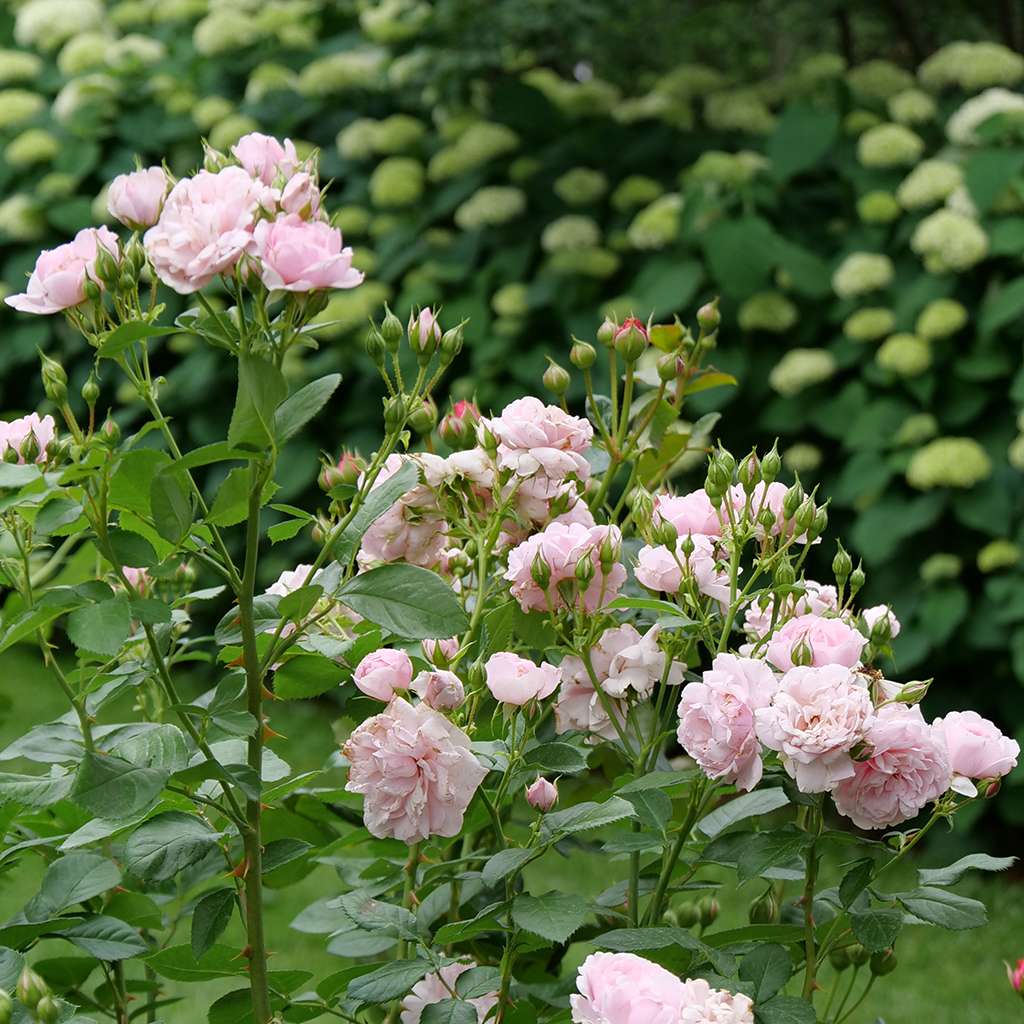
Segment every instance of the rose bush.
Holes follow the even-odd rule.
[[[52,411],[4,425],[0,477],[3,579],[16,596],[0,624],[0,650],[31,640],[70,705],[68,715],[27,729],[0,757],[38,763],[39,771],[0,773],[0,858],[32,849],[48,863],[39,888],[0,930],[0,1020],[156,1019],[166,980],[237,979],[209,1008],[209,1020],[304,1021],[325,1015],[353,1022],[647,1024],[833,1024],[852,1019],[866,990],[894,968],[904,927],[983,925],[985,906],[949,890],[967,869],[1002,870],[1013,860],[973,854],[896,892],[884,877],[937,824],[996,791],[1019,757],[1019,745],[971,710],[928,723],[920,707],[929,686],[885,677],[898,621],[885,607],[859,608],[865,573],[838,544],[830,584],[806,578],[806,561],[828,530],[827,502],[783,481],[777,449],[736,457],[709,441],[715,416],[688,427],[683,445],[665,444],[689,397],[729,380],[709,363],[721,318],[715,301],[699,308],[695,330],[681,323],[606,322],[597,333],[611,392],[595,388],[596,345],[575,339],[569,357],[585,382],[585,417],[570,414],[560,373],[545,376],[561,405],[522,397],[492,416],[464,406],[417,451],[411,429],[464,343],[463,327],[420,308],[405,327],[390,311],[368,334],[367,349],[385,387],[383,443],[364,459],[349,452],[325,460],[318,478],[326,494],[317,511],[275,501],[282,446],[333,401],[342,381],[333,373],[290,393],[281,365],[315,341],[328,288],[358,288],[363,276],[318,202],[284,206],[292,180],[319,196],[317,161],[296,162],[288,143],[249,135],[229,155],[207,147],[204,169],[172,183],[144,235],[140,203],[116,200],[132,235],[92,234],[64,254],[42,253],[27,292],[7,300],[22,312],[60,312],[93,350],[94,371],[76,397],[58,360],[42,355],[42,380]],[[174,331],[195,335],[236,377],[227,437],[183,451],[149,361],[149,342]],[[270,951],[264,916],[264,877],[321,862],[335,865],[342,885],[307,910],[345,967],[322,979]],[[342,785],[292,770],[274,751],[274,703],[329,695],[344,703],[350,727],[325,775],[341,767]],[[608,865],[607,888],[592,901],[545,885],[544,860],[596,849]],[[130,436],[97,415],[98,380],[116,373],[150,417]],[[722,868],[760,888],[747,928],[715,928]],[[306,531],[318,553],[263,588],[262,555]],[[664,481],[690,450],[708,455],[703,489],[673,496]],[[87,953],[86,972],[61,970],[35,952],[42,938],[65,940]],[[198,657],[213,666],[210,690],[190,700],[182,694]],[[193,629],[194,609],[207,601],[224,607],[212,637]],[[169,324],[160,286],[196,299]],[[44,304],[29,301],[55,263],[63,280]],[[237,913],[245,929],[241,950],[220,941]],[[299,819],[315,824],[316,844],[289,833]],[[215,282],[231,296],[224,310],[204,293]]]

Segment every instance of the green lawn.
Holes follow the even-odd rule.
[[[915,1024],[927,1018],[928,1024],[1002,1024],[1024,1019],[1024,1005],[1009,991],[1002,962],[1024,956],[1024,891],[997,879],[977,876],[964,881],[957,890],[985,901],[992,921],[986,930],[955,933],[920,927],[906,929],[899,943],[900,968],[896,975],[880,981],[852,1024]],[[309,969],[318,980],[342,966],[342,961],[325,953],[323,938],[294,932],[287,925],[303,907],[340,889],[332,870],[321,867],[293,887],[267,891],[267,914],[274,969]],[[65,711],[59,692],[26,647],[0,658],[0,747],[32,725],[56,717]],[[275,705],[272,725],[286,737],[274,743],[277,751],[297,769],[319,767],[334,747],[328,706],[295,703]],[[549,857],[527,880],[537,894],[556,889],[594,894],[610,883],[607,860]],[[13,870],[0,874],[0,922],[16,912],[32,893],[43,866],[39,859],[26,855]],[[211,997],[240,986],[238,979],[211,983],[198,1001],[195,986],[188,987],[189,998],[163,1012],[164,1024],[197,1024]],[[759,891],[754,882],[739,891],[723,891],[720,928],[744,923],[747,904]],[[66,956],[73,951],[64,943],[54,940],[42,944],[39,956]],[[910,866],[901,875],[896,871],[886,882],[896,890],[912,886],[913,870]],[[933,850],[931,856],[945,863],[961,854]],[[242,946],[237,926],[224,939]],[[581,959],[586,949],[573,950],[570,961]],[[827,968],[822,981],[830,985],[833,974]],[[182,929],[178,941],[187,941],[187,929]]]

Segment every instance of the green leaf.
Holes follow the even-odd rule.
[[[748,216],[736,219],[722,219],[709,228],[704,237],[704,248],[710,271],[721,287],[736,299],[745,297],[766,286],[777,259],[779,237],[768,222],[756,216]]]
[[[228,431],[228,443],[234,447],[261,450],[272,447],[275,440],[275,413],[287,396],[287,385],[281,372],[270,362],[248,353],[242,353],[238,360],[238,387],[236,400]]]
[[[180,771],[188,766],[189,752],[184,733],[176,726],[169,723],[140,723],[139,728],[131,730],[127,736],[121,738],[116,734],[107,741],[111,743],[111,752],[134,764],[164,770],[170,773]]]
[[[0,468],[0,489],[18,489],[41,478],[42,472],[36,464],[20,464],[1,463]]]
[[[118,565],[123,566],[148,568],[157,564],[160,560],[149,541],[139,534],[127,530],[119,529],[111,531],[108,536],[109,543]]]
[[[116,655],[131,633],[131,619],[128,599],[122,594],[108,600],[82,606],[72,611],[68,618],[67,627],[68,636],[78,649],[97,654],[111,656]]]
[[[641,264],[641,269],[627,289],[638,310],[642,310],[644,316],[660,317],[684,310],[694,297],[704,277],[703,267],[698,260],[680,260],[677,256],[665,257],[649,258]]]
[[[660,770],[647,773],[621,786],[617,791],[619,795],[626,796],[632,793],[641,792],[653,789],[664,789],[683,784],[690,780],[692,774],[682,771]]]
[[[436,574],[425,569],[405,563],[394,563],[380,566],[355,576],[336,591],[338,600],[371,622],[396,635],[408,639],[447,638],[464,631],[468,625],[468,619],[451,587]]]
[[[536,897],[526,894],[516,895],[512,905],[512,918],[517,926],[554,943],[564,943],[585,923],[588,912],[588,902],[578,895],[550,892],[541,897]]]
[[[1024,150],[998,147],[985,147],[973,150],[968,157],[964,169],[964,182],[972,200],[981,214],[987,213],[1000,194],[1024,167]]]
[[[804,171],[818,167],[826,158],[835,142],[839,127],[839,116],[836,111],[820,106],[813,106],[805,102],[796,102],[789,105],[778,120],[775,131],[767,141],[767,154],[771,162],[772,175],[779,181],[783,182]]]
[[[777,925],[753,925],[711,933],[703,936],[707,945],[717,948],[725,948],[729,946],[750,943],[775,942],[783,944],[802,941],[805,932],[801,926],[776,924]]]
[[[657,788],[628,793],[625,798],[632,804],[639,820],[649,828],[663,833],[665,828],[672,815],[672,803],[670,798]]]
[[[371,972],[353,980],[348,986],[347,995],[348,999],[360,1004],[379,1004],[404,996],[430,970],[430,966],[425,960],[399,960],[384,965]]]
[[[87,751],[79,767],[70,796],[75,803],[99,817],[116,820],[127,818],[150,807],[159,796],[170,774],[167,769],[138,766],[118,757]]]
[[[482,870],[482,880],[484,885],[491,888],[509,876],[519,871],[528,863],[538,856],[540,851],[532,849],[514,848],[506,848],[491,856],[485,863]]]
[[[568,743],[556,741],[535,746],[524,754],[524,764],[529,767],[535,767],[545,771],[555,772],[561,774],[577,774],[586,770],[589,751],[582,750]]]
[[[247,519],[251,473],[247,467],[236,467],[230,471],[218,489],[211,507],[208,520],[218,526],[229,526],[237,524]]]
[[[214,945],[199,958],[193,956],[190,944],[183,944],[162,949],[146,958],[146,962],[159,976],[172,980],[190,983],[246,974],[246,960],[239,955],[238,949],[224,945]]]
[[[979,333],[983,336],[992,334],[1015,321],[1024,313],[1024,277],[1020,277],[988,292],[982,302],[979,320]]]
[[[456,981],[455,988],[456,993],[463,999],[470,999],[479,998],[499,990],[501,972],[497,967],[489,966],[477,966],[461,973]]]
[[[912,892],[900,894],[891,894],[891,898],[896,899],[910,913],[921,920],[951,930],[961,930],[979,927],[987,923],[987,913],[985,905],[979,901],[953,893],[941,888],[923,886]]]
[[[753,833],[741,850],[737,864],[738,877],[741,882],[760,875],[770,868],[785,864],[801,853],[810,842],[810,835],[792,826],[779,830]]]
[[[193,513],[192,500],[183,473],[176,472],[173,468],[161,471],[153,477],[150,488],[150,505],[151,513],[157,533],[164,539],[176,546],[188,533],[193,523]]]
[[[10,802],[15,802],[30,808],[42,808],[50,806],[69,797],[76,776],[70,774],[59,776],[31,776],[6,773],[0,773],[0,805]]]
[[[102,358],[115,358],[138,341],[150,337],[167,336],[179,333],[178,329],[169,327],[161,327],[144,321],[137,321],[122,324],[107,334],[97,347],[97,357]]]
[[[226,928],[232,916],[236,899],[236,891],[230,888],[219,888],[205,894],[197,903],[192,915],[190,942],[193,958],[198,961],[213,945]]]
[[[839,895],[842,906],[846,908],[850,907],[871,881],[874,869],[874,863],[870,858],[865,858],[854,863],[844,876],[839,887]]]
[[[171,460],[166,453],[153,449],[140,449],[123,453],[119,458],[111,480],[109,502],[112,508],[130,511],[146,517],[151,514],[150,497],[153,480],[157,473],[171,465]]]
[[[758,1004],[768,1001],[781,990],[793,973],[793,963],[787,950],[782,946],[775,944],[760,945],[743,957],[739,970],[739,977],[753,985],[753,1000]]]
[[[898,935],[903,923],[903,916],[899,910],[888,908],[873,908],[862,912],[850,912],[849,916],[854,935],[864,948],[871,952],[877,952],[892,946]]]
[[[317,584],[301,587],[283,596],[278,604],[278,612],[281,618],[297,622],[306,616],[316,605],[323,595],[323,588]]]
[[[594,940],[599,947],[619,952],[634,952],[663,949],[672,946],[677,946],[695,954],[712,965],[716,971],[728,975],[735,973],[735,961],[732,955],[721,952],[699,939],[686,929],[675,927],[649,927],[645,928],[619,929],[604,933]]]
[[[756,1017],[758,1024],[817,1024],[817,1015],[812,1005],[799,998],[788,996],[778,996],[758,1007]]]
[[[214,848],[219,835],[197,817],[173,810],[156,816],[143,824],[128,838],[125,849],[125,867],[130,873],[143,880],[156,882],[166,880],[200,860]]]
[[[420,1017],[420,1024],[477,1024],[479,1018],[476,1007],[470,1003],[455,999],[446,999],[425,1006]]]
[[[322,409],[340,384],[342,379],[340,374],[332,373],[309,383],[285,400],[276,411],[274,418],[274,427],[278,446],[282,445],[293,436]]]
[[[57,498],[46,503],[36,517],[34,524],[34,534],[41,536],[48,535],[75,522],[81,517],[84,508],[80,502],[64,498]]]
[[[937,869],[918,869],[919,882],[924,886],[945,886],[955,884],[968,870],[978,870],[1000,872],[1007,870],[1017,861],[1016,856],[998,858],[983,854],[970,854],[945,867]]]
[[[732,825],[755,816],[772,812],[788,804],[789,800],[781,788],[770,788],[751,792],[729,800],[699,821],[696,827],[707,836],[713,838]]]
[[[398,471],[383,482],[378,482],[370,492],[352,520],[335,543],[333,549],[333,556],[343,565],[347,565],[358,550],[363,536],[372,524],[400,498],[420,483],[420,470],[414,461],[406,460]]]
[[[723,386],[738,386],[738,380],[730,374],[717,371],[711,371],[702,373],[688,382],[685,387],[684,394],[688,396]]]
[[[274,674],[274,693],[278,698],[287,700],[309,698],[321,695],[341,684],[344,673],[342,668],[335,662],[325,657],[317,655],[300,655],[286,661]]]
[[[100,915],[88,919],[60,932],[62,936],[82,948],[98,959],[106,961],[120,961],[144,954],[149,951],[149,946],[136,929],[115,918]]]
[[[570,834],[603,827],[626,818],[635,818],[635,810],[627,800],[617,796],[613,796],[603,803],[583,802],[567,809],[545,815],[542,822],[542,833],[549,836],[561,833]]]
[[[85,852],[74,852],[66,855],[50,865],[40,884],[39,892],[29,901],[24,910],[24,916],[30,922],[39,922],[55,917],[76,904],[102,894],[120,884],[122,872],[113,861],[99,855]]]

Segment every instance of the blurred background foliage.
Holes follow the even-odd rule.
[[[450,388],[488,408],[538,387],[546,355],[565,360],[571,334],[591,338],[603,315],[672,318],[719,294],[725,319],[716,362],[741,383],[697,398],[693,416],[721,409],[720,436],[735,450],[779,436],[788,471],[832,498],[832,517],[868,570],[868,603],[891,599],[904,626],[894,648],[900,676],[937,677],[935,707],[969,701],[1024,739],[1023,377],[1020,357],[1024,307],[1024,12],[1019,1],[591,0],[267,0],[26,0],[0,12],[0,290],[17,290],[40,249],[106,217],[103,185],[139,158],[186,173],[199,159],[199,138],[225,149],[247,131],[263,130],[321,150],[336,217],[368,280],[330,300],[321,345],[287,367],[296,382],[336,368],[348,386],[318,437],[294,443],[280,500],[311,496],[319,451],[374,444],[379,416],[379,385],[360,344],[367,320],[388,302],[403,315],[415,304],[442,304],[445,324],[469,317],[466,348]],[[89,372],[89,354],[59,320],[21,317],[0,313],[0,404],[10,416],[39,404],[36,348],[62,356],[78,386]],[[219,436],[229,412],[227,368],[182,335],[167,342],[163,402],[193,444]],[[1024,828],[1024,774],[1020,768],[997,807],[1007,823]]]

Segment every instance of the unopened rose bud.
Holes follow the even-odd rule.
[[[464,342],[464,324],[460,323],[446,331],[442,335],[439,347],[446,363],[451,361],[461,352]]]
[[[840,588],[844,587],[851,574],[853,567],[851,558],[844,548],[841,542],[837,540],[837,551],[832,563],[832,570],[835,577],[836,581]]]
[[[29,433],[22,442],[18,449],[21,461],[25,463],[32,463],[36,461],[41,452],[39,442],[34,433]]]
[[[379,327],[379,336],[389,350],[393,352],[397,350],[403,336],[403,329],[402,324],[398,317],[385,305],[385,315]]]
[[[60,1017],[61,1012],[60,1005],[52,995],[48,994],[42,997],[36,1005],[35,1010],[35,1014],[39,1024],[56,1024]]]
[[[81,395],[88,408],[93,409],[100,396],[100,386],[95,374],[91,373],[82,387]]]
[[[538,551],[531,565],[531,578],[541,590],[546,590],[549,585],[551,576],[551,568]]]
[[[709,927],[718,917],[720,908],[717,899],[712,896],[706,896],[698,902],[699,922],[703,928]]]
[[[10,1024],[13,1014],[13,1001],[9,993],[5,989],[0,989],[0,1024]]]
[[[393,395],[384,400],[384,420],[386,428],[390,433],[399,429],[405,424],[407,414],[407,401],[404,395]]]
[[[1002,779],[997,777],[988,779],[980,780],[977,784],[978,793],[980,798],[987,799],[991,799],[998,795],[1001,789],[1002,783]]]
[[[832,966],[836,971],[841,973],[851,966],[850,958],[846,948],[833,948],[829,954],[829,960]]]
[[[803,489],[798,482],[792,485],[786,492],[783,499],[782,508],[784,519],[791,520],[795,517],[797,510],[803,502],[805,497]]]
[[[682,540],[679,546],[679,550],[684,560],[688,561],[695,551],[695,543],[691,534],[687,534]]]
[[[679,359],[675,353],[666,353],[659,357],[656,364],[657,373],[660,381],[667,383],[676,379],[679,372]]]
[[[779,904],[774,889],[770,886],[763,894],[752,902],[748,911],[748,918],[751,924],[771,924],[777,921],[779,913]]]
[[[329,492],[340,485],[355,485],[365,467],[363,460],[353,453],[347,451],[342,453],[336,464],[324,463],[318,478],[318,484],[324,492]]]
[[[718,307],[718,297],[714,300],[700,307],[697,312],[696,317],[699,326],[703,332],[708,333],[716,331],[720,325],[721,319],[720,313]]]
[[[30,1009],[34,1009],[42,998],[49,994],[49,989],[43,978],[26,964],[20,973],[16,986],[16,996],[18,1000]]]
[[[680,927],[687,928],[691,928],[700,922],[701,915],[697,904],[692,901],[685,901],[675,906],[675,911]]]
[[[799,534],[809,533],[813,526],[817,510],[812,498],[808,495],[797,509],[793,518],[797,530]]]
[[[671,908],[667,908],[662,915],[662,923],[669,927],[680,927],[678,914]]]
[[[422,365],[428,362],[438,346],[442,334],[440,325],[437,321],[434,312],[428,307],[421,309],[418,317],[409,316],[408,333],[410,347]]]
[[[858,562],[858,566],[851,572],[849,580],[850,591],[851,597],[856,595],[860,591],[864,585],[866,577],[861,564]]]
[[[1015,968],[1006,963],[1007,975],[1011,988],[1024,1000],[1024,958],[1018,960]]]
[[[486,423],[481,422],[478,432],[478,440],[481,446],[488,456],[493,459],[497,456],[498,441],[496,436]]]
[[[121,436],[121,430],[117,423],[108,415],[101,426],[99,433],[103,441],[110,447],[114,447],[119,443]]]
[[[759,512],[757,520],[759,525],[762,527],[766,534],[771,534],[775,529],[778,524],[775,512],[770,507],[765,507]]]
[[[463,400],[455,403],[449,413],[442,419],[439,429],[439,433],[443,441],[454,450],[467,450],[475,446],[477,431],[480,421],[480,413],[474,403]]]
[[[582,590],[585,590],[593,580],[596,572],[592,559],[588,556],[584,556],[576,564],[574,575],[577,582]]]
[[[385,355],[385,346],[383,340],[377,331],[371,329],[365,334],[364,345],[365,350],[378,369],[384,365]]]
[[[932,680],[924,680],[908,682],[899,690],[894,699],[899,702],[912,705],[920,703],[928,693]]]
[[[618,562],[621,552],[620,546],[614,542],[610,536],[606,536],[602,542],[599,549],[599,560],[602,571],[606,576],[610,574],[615,564]]]
[[[557,397],[562,397],[569,388],[571,381],[569,373],[560,365],[549,359],[549,365],[543,374],[542,381],[546,389],[550,391]]]
[[[808,666],[812,665],[814,658],[813,649],[806,639],[802,638],[792,649],[791,658],[794,666]]]
[[[556,805],[558,798],[558,791],[557,786],[542,776],[539,776],[531,785],[526,788],[526,799],[531,806],[542,813],[548,812]]]
[[[728,479],[730,484],[736,470],[736,459],[728,449],[720,447],[715,457],[721,467],[722,472]]]
[[[197,576],[196,570],[191,563],[182,561],[179,565],[175,572],[175,580],[180,584],[186,586],[190,586],[195,583]]]
[[[645,325],[639,319],[629,316],[615,332],[613,341],[616,352],[628,363],[633,363],[643,354],[647,347],[649,340],[649,333]]]
[[[891,947],[873,954],[870,959],[870,970],[873,975],[878,976],[884,976],[893,972],[898,965],[896,954]]]
[[[828,517],[827,506],[823,506],[817,507],[815,513],[811,526],[807,532],[809,540],[813,540],[823,535],[827,529],[828,521]]]
[[[41,368],[41,374],[44,391],[48,399],[58,405],[63,405],[67,397],[67,375],[61,364],[56,360],[40,352]]]
[[[777,441],[771,449],[764,457],[761,462],[761,475],[765,483],[771,483],[776,480],[781,469],[782,463],[777,448]]]
[[[105,246],[98,247],[94,266],[97,276],[107,287],[112,289],[116,288],[120,274],[120,268],[117,260]]]
[[[424,436],[430,433],[436,425],[438,414],[436,405],[431,398],[427,397],[412,411],[408,418],[409,425],[419,434]]]
[[[462,682],[456,674],[447,670],[437,669],[432,671],[422,672],[412,681],[411,688],[427,706],[439,711],[456,710],[465,703],[465,690]]]
[[[737,473],[737,478],[746,494],[752,494],[761,479],[761,468],[756,453],[752,451],[743,460],[740,464]]]
[[[574,339],[569,355],[570,361],[576,368],[583,370],[588,369],[594,365],[597,354],[594,346],[584,341]]]
[[[675,550],[678,539],[678,531],[675,525],[669,520],[663,520],[654,530],[654,532],[657,543],[673,551]]]
[[[97,302],[101,299],[102,292],[98,284],[93,279],[88,279],[84,282],[83,289],[83,293],[86,299],[92,302]]]
[[[652,520],[654,505],[653,495],[642,487],[637,487],[630,496],[630,507],[634,523],[639,528],[647,528]]]
[[[478,659],[470,665],[467,674],[467,680],[473,692],[478,692],[486,687],[486,670],[484,662]]]
[[[852,965],[859,967],[868,963],[871,957],[871,953],[858,943],[848,947],[847,951],[849,959]]]
[[[620,329],[618,325],[608,318],[606,318],[599,327],[596,334],[597,341],[601,344],[609,347],[614,343],[616,332]]]

